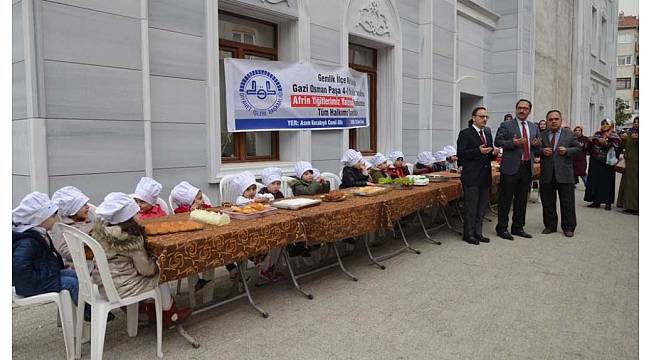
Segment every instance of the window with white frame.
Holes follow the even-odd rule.
[[[632,65],[632,56],[630,55],[626,55],[624,56],[620,56],[616,57],[618,58],[617,62],[618,66]]]
[[[628,78],[617,78],[616,81],[616,86],[617,90],[626,89],[631,89],[631,78],[627,77]]]
[[[600,40],[599,51],[599,58],[604,61],[606,59],[607,49],[608,25],[606,17],[602,17],[601,20],[601,24],[599,40]]]
[[[598,41],[597,43],[598,35],[597,10],[595,7],[592,7],[592,11],[591,36],[591,51],[593,55],[597,54],[597,49]]]

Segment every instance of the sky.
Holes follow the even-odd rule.
[[[619,12],[624,10],[625,15],[638,15],[639,11],[639,0],[619,0]]]

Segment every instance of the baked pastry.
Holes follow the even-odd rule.
[[[148,235],[158,235],[181,232],[188,231],[201,230],[204,226],[200,223],[190,220],[181,220],[183,221],[161,222],[150,223],[144,225],[145,231]]]
[[[337,190],[334,190],[330,192],[323,195],[322,198],[325,201],[336,201],[340,200],[345,197],[345,193],[341,191]]]

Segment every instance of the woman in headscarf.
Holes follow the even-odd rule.
[[[623,207],[625,212],[637,214],[639,207],[639,119],[637,115],[633,121],[632,129],[622,134],[622,147],[624,152],[625,164],[625,169],[620,184],[617,202],[617,207]]]
[[[584,184],[586,187],[587,177],[587,161],[588,149],[590,141],[588,137],[584,136],[583,132],[583,128],[581,125],[577,125],[574,129],[574,133],[577,141],[581,144],[581,153],[573,158],[574,179],[574,183],[578,184],[580,178],[582,178]]]
[[[538,124],[537,123],[540,133],[545,130],[546,130],[547,126],[546,120],[543,119],[539,121]]]
[[[607,165],[608,152],[613,148],[615,153],[620,143],[620,138],[613,130],[613,121],[609,119],[604,119],[601,123],[601,127],[594,135],[591,139],[589,146],[589,152],[590,158],[585,195],[584,200],[592,203],[587,207],[598,208],[604,203],[606,210],[611,210],[611,204],[614,203],[615,191],[615,164],[611,165]]]

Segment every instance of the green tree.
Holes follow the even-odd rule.
[[[631,117],[632,115],[630,109],[630,107],[620,98],[616,98],[616,109],[615,122],[616,126],[621,126],[627,122]]]

